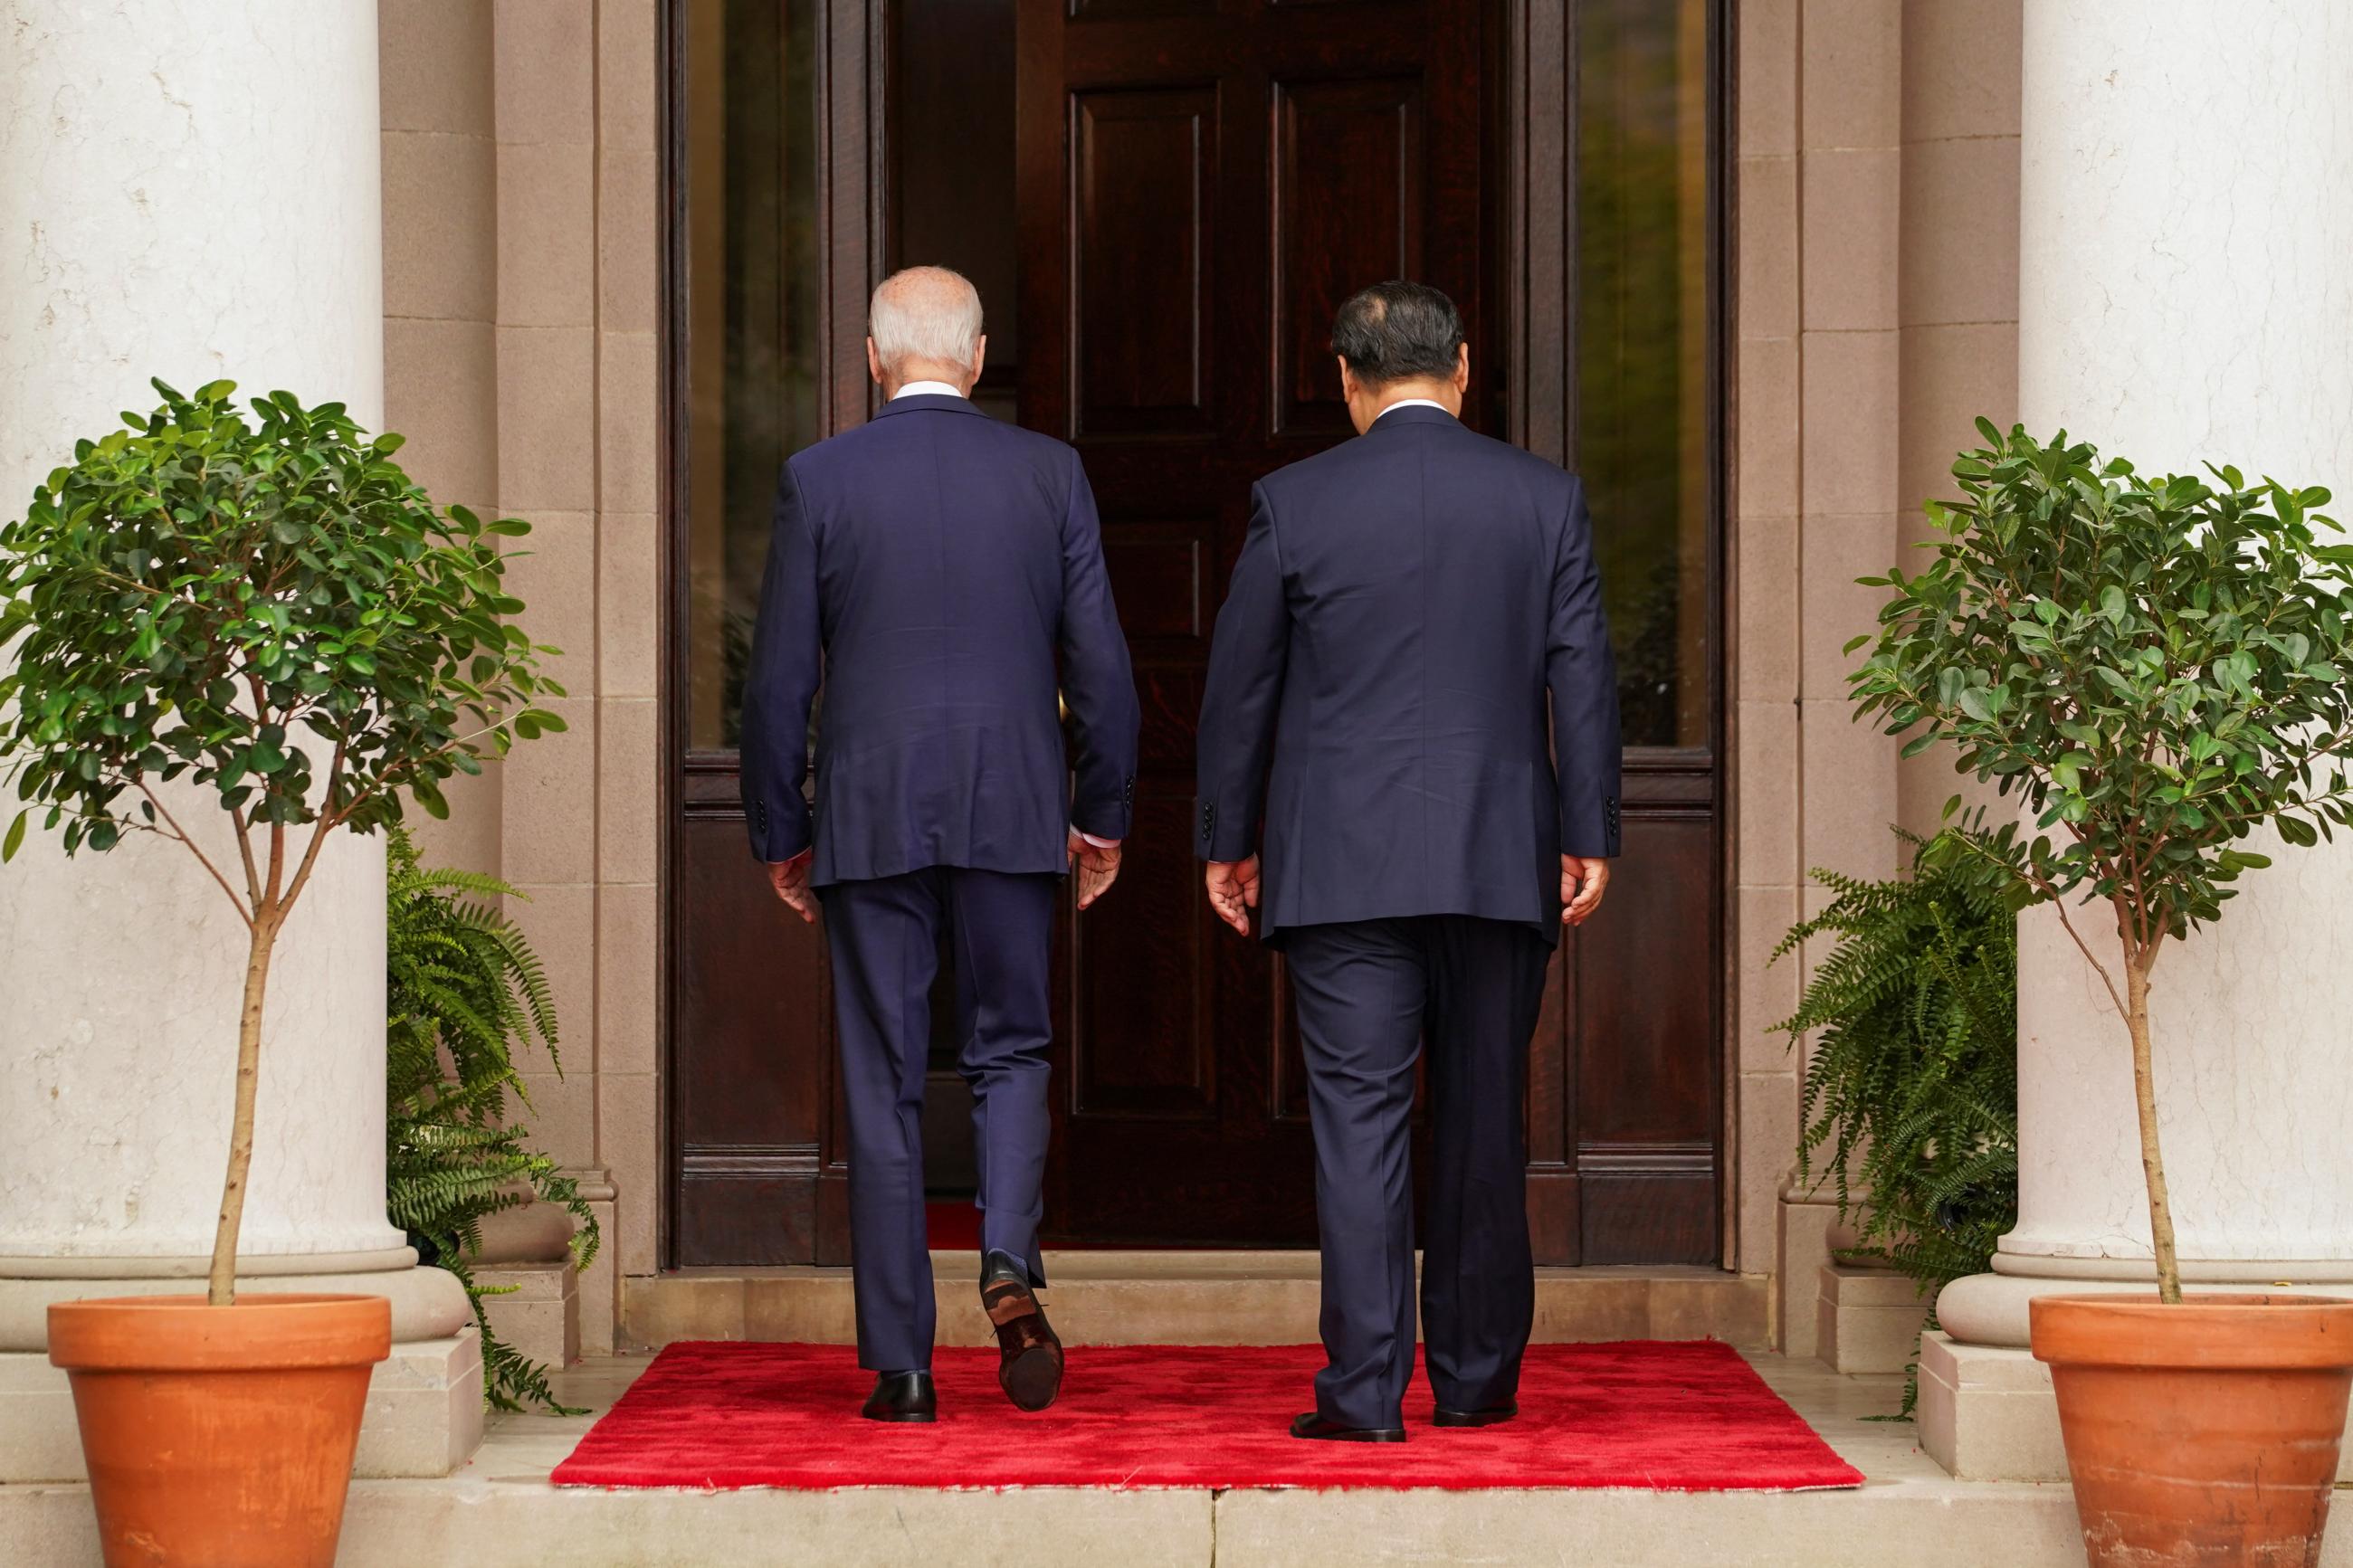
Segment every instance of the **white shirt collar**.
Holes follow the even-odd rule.
[[[1442,413],[1448,412],[1442,404],[1431,399],[1422,398],[1408,398],[1399,400],[1385,408],[1376,417],[1376,424],[1378,419],[1398,409],[1419,406],[1438,409]]]
[[[904,384],[892,396],[892,401],[913,395],[944,395],[961,398],[965,395],[953,385],[943,382],[930,380],[920,380]]]

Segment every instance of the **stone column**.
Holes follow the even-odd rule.
[[[226,375],[254,394],[283,386],[310,400],[343,399],[364,425],[381,422],[383,376],[377,37],[373,3],[272,0],[101,7],[0,1],[0,509],[17,516],[38,478],[117,423],[117,410],[152,407],[151,374],[185,390]],[[245,932],[228,900],[180,846],[152,839],[70,861],[37,832],[0,882],[0,1480],[73,1478],[82,1467],[65,1383],[43,1354],[47,1303],[91,1295],[202,1289],[226,1161]],[[376,1373],[359,1457],[363,1474],[442,1474],[469,1456],[480,1436],[480,1355],[463,1291],[446,1272],[422,1268],[385,1215],[383,1182],[385,921],[382,841],[347,837],[331,845],[282,941],[269,994],[241,1286],[382,1293],[394,1302],[395,1356]]]
[[[2062,427],[2153,472],[2224,463],[2353,499],[2353,209],[2327,198],[2353,162],[2353,113],[2338,89],[2353,68],[2353,15],[2335,0],[2274,0],[2256,7],[2163,0],[2125,8],[2096,0],[2028,0],[2024,39],[2020,363],[2021,416],[2038,435]],[[2341,1065],[2353,1021],[2353,847],[2274,847],[2274,868],[2251,876],[2221,921],[2161,957],[2153,1000],[2161,1125],[2185,1279],[2210,1289],[2289,1286],[2353,1294],[2353,1163],[2343,1142],[2353,1094]],[[1939,1302],[1943,1328],[1922,1359],[1922,1443],[1957,1475],[2052,1479],[2065,1473],[2047,1372],[2026,1352],[2028,1300],[2055,1290],[2150,1289],[2153,1273],[2124,1031],[2104,994],[2047,908],[2030,911],[2020,926],[2021,1216],[1989,1273],[1954,1283]]]

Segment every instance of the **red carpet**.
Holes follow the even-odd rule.
[[[971,1200],[930,1200],[925,1205],[929,1247],[936,1250],[978,1250],[980,1232],[980,1215]]]
[[[996,1388],[994,1349],[941,1349],[934,1359],[942,1417],[933,1426],[866,1423],[855,1412],[872,1384],[847,1346],[693,1342],[670,1345],[551,1477],[555,1485],[690,1489],[1082,1486],[1124,1488],[1634,1488],[1666,1490],[1784,1490],[1860,1486],[1862,1479],[1725,1343],[1700,1341],[1532,1346],[1526,1356],[1517,1420],[1495,1428],[1434,1430],[1428,1384],[1418,1377],[1405,1405],[1409,1441],[1396,1445],[1308,1443],[1288,1437],[1288,1420],[1313,1402],[1308,1381],[1324,1358],[1320,1347],[1074,1347],[1061,1400],[1044,1413],[1021,1414]]]
[[[925,1205],[929,1247],[935,1250],[977,1250],[980,1243],[980,1215],[970,1198],[929,1199]],[[1092,1243],[1059,1240],[1047,1243],[1050,1250],[1067,1251],[1185,1249],[1187,1243],[1144,1243],[1140,1242]]]

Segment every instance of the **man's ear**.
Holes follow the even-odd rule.
[[[884,385],[884,374],[875,341],[871,334],[865,340],[867,361],[871,380],[878,386]]]
[[[1469,346],[1467,341],[1458,347],[1458,360],[1452,379],[1453,387],[1460,394],[1466,394],[1470,376]]]
[[[1354,374],[1345,355],[1336,356],[1341,376],[1342,393],[1344,404],[1356,396],[1359,390]]]
[[[976,385],[982,374],[985,363],[987,339],[985,333],[977,338],[970,367],[972,381]]]

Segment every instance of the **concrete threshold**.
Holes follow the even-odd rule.
[[[398,1568],[481,1560],[594,1568],[705,1568],[714,1564],[936,1565],[1285,1568],[1301,1563],[1555,1564],[1663,1568],[1734,1563],[1766,1568],[2074,1568],[2083,1562],[2071,1494],[2064,1484],[1956,1482],[1917,1448],[1913,1426],[1864,1420],[1896,1407],[1899,1377],[1840,1375],[1816,1362],[1754,1355],[1758,1370],[1868,1481],[1861,1489],[1832,1492],[1678,1494],[1628,1490],[1203,1491],[1034,1489],[997,1492],[878,1489],[822,1492],[592,1491],[552,1489],[544,1479],[595,1417],[499,1416],[472,1463],[449,1479],[355,1482],[339,1562],[347,1568]],[[80,1568],[99,1563],[85,1487],[0,1486],[0,1539],[23,1568]],[[638,1356],[596,1359],[559,1376],[563,1397],[602,1412],[648,1363]],[[2353,1568],[2353,1530],[2343,1530],[2323,1555],[2324,1568]]]
[[[1311,1342],[1317,1337],[1320,1269],[1314,1251],[1048,1251],[1044,1300],[1060,1335],[1071,1344],[1255,1344]],[[1714,1337],[1746,1349],[1764,1349],[1769,1341],[1767,1279],[1705,1268],[1649,1267],[1544,1268],[1537,1270],[1535,1341],[1546,1342]],[[620,1333],[625,1345],[649,1349],[682,1340],[748,1340],[818,1343],[852,1343],[854,1321],[849,1273],[844,1268],[691,1269],[625,1279]],[[933,1253],[940,1343],[983,1346],[994,1340],[976,1306],[977,1255],[970,1251]]]

